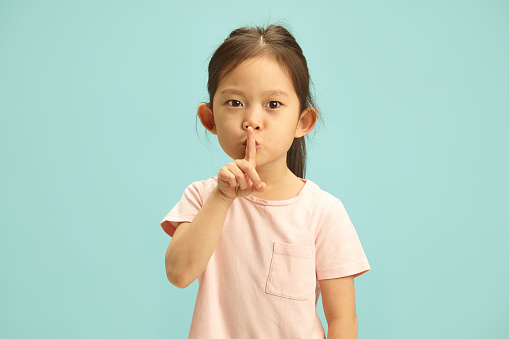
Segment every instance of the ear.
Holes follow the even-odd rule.
[[[212,133],[212,134],[217,135],[216,127],[210,104],[205,103],[201,103],[197,109],[197,113],[203,126]]]
[[[301,113],[297,127],[295,133],[295,138],[299,138],[307,134],[312,131],[318,118],[318,113],[316,109],[312,107],[308,107]]]

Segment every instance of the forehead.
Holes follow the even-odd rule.
[[[283,91],[296,96],[291,78],[289,74],[285,68],[281,67],[279,63],[273,59],[268,57],[258,57],[249,59],[241,63],[228,73],[224,77],[220,82],[216,94],[220,93],[226,88],[248,89],[250,92],[258,90],[277,92],[278,91]]]

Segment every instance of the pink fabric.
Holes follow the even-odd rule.
[[[298,196],[285,201],[270,201],[251,196],[236,199],[229,209],[218,244],[204,272],[198,277],[199,287],[190,330],[189,338],[325,338],[324,330],[316,311],[320,291],[319,280],[336,278],[352,275],[356,277],[368,271],[370,267],[356,232],[341,201],[309,180],[302,180],[306,183]],[[161,222],[161,228],[172,237],[179,222],[191,222],[217,183],[217,176],[206,180],[195,182],[188,186],[181,199]]]

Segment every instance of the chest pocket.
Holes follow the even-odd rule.
[[[306,246],[275,242],[265,292],[277,296],[298,300],[307,300],[310,296],[314,296],[316,282],[315,261],[315,248]]]

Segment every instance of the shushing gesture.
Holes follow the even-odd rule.
[[[220,169],[218,176],[218,188],[225,197],[234,199],[240,197],[251,195],[254,192],[261,192],[265,189],[266,184],[262,182],[256,170],[256,145],[253,127],[248,127],[247,132],[247,139],[246,150],[244,159],[237,159]]]

